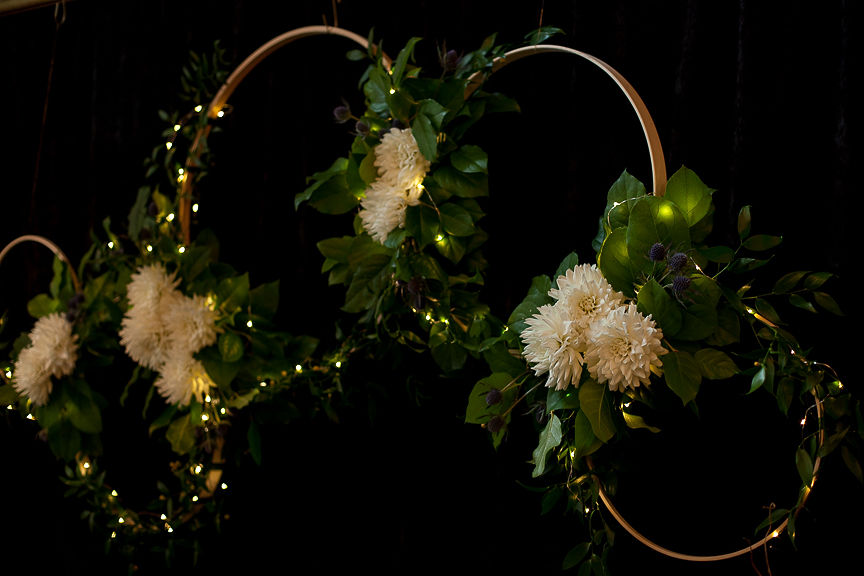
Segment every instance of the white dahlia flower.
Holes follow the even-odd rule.
[[[375,157],[374,164],[378,170],[379,179],[394,188],[406,191],[416,187],[422,182],[429,170],[431,165],[421,152],[410,128],[403,129],[393,128],[385,134],[375,149]]]
[[[372,183],[366,191],[366,195],[361,201],[361,208],[359,215],[364,228],[372,238],[382,244],[393,230],[404,225],[405,219],[405,211],[408,204],[405,190],[397,189],[379,180]]]
[[[200,402],[215,384],[209,376],[201,362],[188,353],[177,353],[170,356],[163,365],[159,376],[154,384],[160,395],[164,397],[167,403],[185,405],[189,404],[193,396]]]
[[[172,356],[180,350],[193,354],[205,347],[214,344],[217,338],[216,319],[216,313],[208,304],[206,298],[200,295],[194,295],[189,297],[181,296],[170,299],[164,317],[164,325],[170,328],[169,342],[171,346],[167,356]]]
[[[535,375],[548,374],[545,386],[562,390],[571,385],[577,388],[582,374],[583,356],[577,348],[578,335],[573,330],[574,326],[567,313],[567,309],[559,303],[542,305],[536,314],[525,320],[528,327],[520,333],[524,344],[523,354],[527,361],[532,364]]]
[[[129,356],[136,362],[153,370],[158,370],[165,361],[170,345],[171,333],[164,320],[165,315],[175,301],[183,297],[176,287],[179,283],[179,279],[175,279],[174,274],[169,275],[161,264],[140,267],[132,276],[127,288],[127,296],[129,308],[121,322],[120,341]]]
[[[624,300],[623,294],[614,290],[596,265],[583,264],[576,266],[557,278],[557,287],[550,290],[549,295],[564,305],[568,312],[569,318],[575,325],[575,331],[581,335],[594,320],[605,316],[612,310],[620,306]],[[583,342],[581,351],[585,351]]]
[[[19,393],[28,397],[34,405],[41,406],[47,402],[53,387],[51,377],[58,378],[71,374],[77,360],[77,335],[72,335],[72,325],[61,313],[53,313],[37,320],[29,335],[30,345],[20,351],[14,370],[13,386]]]
[[[591,324],[587,332],[589,345],[585,355],[585,362],[590,374],[601,383],[608,383],[611,391],[622,391],[626,388],[636,389],[640,384],[648,385],[650,381],[650,366],[658,367],[662,366],[659,356],[669,352],[661,345],[662,333],[650,316],[646,317],[639,312],[635,304],[629,304],[617,308]]]

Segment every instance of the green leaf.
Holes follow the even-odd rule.
[[[148,214],[148,208],[151,192],[149,187],[143,186],[138,189],[136,199],[131,209],[128,217],[129,221],[129,236],[134,242],[138,241],[140,233],[149,217]]]
[[[689,352],[680,351],[671,351],[663,357],[663,369],[667,385],[682,401],[685,406],[694,399],[698,393],[700,387],[702,376],[699,364]]]
[[[441,233],[441,219],[439,219],[438,213],[431,207],[423,204],[414,206],[408,206],[405,213],[405,230],[418,241],[422,248],[436,241]]]
[[[612,412],[611,399],[611,392],[607,386],[592,379],[587,379],[580,385],[578,394],[581,408],[589,421],[596,437],[603,442],[607,442],[614,437],[616,430]]]
[[[480,147],[472,145],[464,145],[454,151],[450,156],[451,164],[458,170],[465,173],[487,173],[488,156]]]
[[[302,192],[297,194],[294,201],[295,209],[299,208],[300,204],[311,199],[317,190],[324,184],[332,178],[338,175],[345,175],[349,161],[348,158],[337,158],[326,170],[314,173],[307,178],[307,182],[314,182]]]
[[[433,185],[439,187],[450,194],[464,198],[472,198],[488,196],[488,178],[486,174],[478,172],[467,173],[457,170],[451,166],[443,165],[436,169],[432,174],[431,178]]]
[[[809,290],[815,290],[819,288],[828,280],[834,275],[828,272],[814,272],[806,277],[804,281],[804,287]]]
[[[437,161],[437,140],[443,118],[447,113],[448,110],[432,99],[427,99],[420,102],[418,112],[411,124],[412,132],[420,150],[424,157],[431,162]]]
[[[782,237],[764,234],[761,234],[748,237],[743,241],[742,246],[746,249],[753,251],[764,251],[775,247],[782,242]]]
[[[461,369],[464,365],[467,358],[467,351],[463,346],[455,342],[446,342],[433,347],[430,352],[436,363],[440,367],[446,372],[452,372]]]
[[[403,78],[409,61],[413,61],[414,55],[414,46],[422,39],[419,37],[412,37],[400,51],[391,68],[391,73],[390,75],[394,84],[398,86],[401,82]]]
[[[578,410],[579,406],[578,392],[575,388],[568,388],[565,390],[559,390],[556,388],[547,388],[546,409],[548,413],[561,409],[570,410]]]
[[[712,202],[711,197],[714,190],[705,185],[703,181],[690,169],[682,167],[669,178],[664,197],[677,205],[687,222],[689,226],[693,226],[703,219],[709,212]]]
[[[634,283],[635,279],[630,267],[630,261],[627,242],[627,228],[616,228],[605,239],[598,257],[598,265],[604,276],[615,289],[628,297],[635,296]]]
[[[739,237],[743,240],[745,238],[749,235],[751,227],[751,213],[750,206],[743,206],[739,211],[737,222],[737,229]]]
[[[234,277],[229,277],[222,280],[217,287],[216,292],[220,308],[228,315],[238,309],[243,309],[247,306],[249,297],[249,276],[247,272],[242,275]]]
[[[561,262],[556,270],[555,274],[552,276],[553,284],[557,284],[557,280],[560,276],[565,275],[567,271],[575,268],[579,263],[578,255],[574,252],[570,252]]]
[[[100,409],[92,399],[88,398],[79,398],[77,402],[66,402],[66,409],[69,420],[75,428],[83,432],[91,434],[99,434],[102,430],[102,421]]]
[[[561,426],[561,422],[555,414],[550,414],[546,426],[540,434],[539,443],[533,452],[533,462],[535,466],[532,472],[532,477],[539,477],[545,472],[546,466],[546,461],[548,453],[560,445],[562,439]]]
[[[170,404],[163,411],[156,419],[152,421],[148,429],[148,434],[151,435],[157,430],[169,424],[177,413],[178,409],[177,404]]]
[[[579,459],[589,455],[598,450],[604,443],[595,434],[591,423],[584,411],[580,409],[576,414],[572,422],[573,434],[573,440],[571,447],[574,458]]]
[[[620,227],[626,227],[629,220],[630,209],[634,200],[647,195],[647,191],[643,183],[634,177],[625,170],[612,185],[607,193],[607,205],[604,211],[603,219],[610,231]]]
[[[760,388],[765,384],[767,375],[767,371],[765,366],[763,363],[751,378],[751,385],[748,393],[752,393]]]
[[[448,202],[440,206],[441,223],[445,232],[454,236],[464,237],[472,235],[475,230],[473,220],[469,212],[461,206],[452,202]]]
[[[526,327],[524,320],[535,314],[540,306],[550,303],[552,299],[548,294],[551,287],[551,280],[546,276],[535,276],[532,281],[526,296],[521,303],[515,307],[508,320],[508,325],[515,330],[517,334],[521,334],[522,330]]]
[[[476,382],[469,395],[466,411],[465,423],[483,424],[487,422],[491,416],[504,412],[514,401],[520,387],[511,385],[513,378],[509,373],[496,372]],[[502,397],[500,402],[491,406],[487,404],[486,396],[492,388],[501,391]],[[509,421],[509,414],[506,419]]]
[[[795,288],[795,287],[801,279],[809,273],[809,271],[793,271],[784,275],[776,281],[772,291],[776,294],[785,293],[790,291]]]
[[[661,197],[647,196],[636,201],[632,207],[626,232],[627,250],[631,268],[647,275],[652,273],[655,264],[649,258],[650,247],[659,242],[671,250],[684,252],[690,248],[689,226],[684,216],[674,203]]]
[[[799,448],[796,452],[796,466],[800,478],[805,486],[811,486],[813,479],[813,462],[808,452],[802,448]]]
[[[693,341],[701,340],[710,336],[716,332],[719,323],[718,316],[718,304],[723,292],[714,280],[706,276],[694,276],[684,296],[693,300],[686,304],[682,317],[683,321],[682,327],[675,337],[680,340]]]
[[[813,304],[797,293],[789,294],[789,303],[794,306],[812,313],[817,313],[817,311]]]
[[[252,312],[260,316],[271,317],[277,313],[280,293],[280,284],[279,279],[271,282],[263,284],[255,288],[250,291],[250,304]]]
[[[258,426],[254,420],[251,420],[247,432],[247,439],[250,454],[256,464],[260,466],[262,462],[262,437]]]
[[[838,316],[845,316],[839,305],[829,294],[819,291],[814,291],[812,295],[816,304],[829,312]]]
[[[222,361],[228,363],[232,363],[242,359],[244,352],[244,343],[241,337],[231,331],[221,333],[218,339],[218,348]]]
[[[652,278],[642,286],[637,295],[637,309],[645,316],[651,315],[652,319],[659,325],[663,332],[664,337],[674,337],[681,328],[683,321],[680,307],[670,294]]]
[[[181,455],[189,453],[194,448],[195,442],[195,425],[191,420],[191,416],[187,414],[171,422],[167,429],[166,436],[171,445],[174,452]]]
[[[740,372],[734,361],[725,353],[719,350],[712,348],[704,348],[695,352],[695,358],[704,377],[713,380],[720,380],[732,377]]]
[[[50,297],[46,294],[42,293],[29,300],[27,304],[27,310],[31,317],[38,319],[60,310],[60,304],[59,300]]]
[[[391,86],[391,82],[387,73],[379,68],[372,68],[369,72],[367,80],[363,86],[364,95],[367,97],[369,109],[376,114],[382,116],[387,114],[388,110],[388,98]]]
[[[566,555],[562,563],[562,570],[568,570],[581,564],[590,551],[591,542],[582,542],[571,549]]]
[[[649,425],[642,416],[632,414],[622,410],[622,415],[627,426],[632,429],[646,429],[652,432],[659,433],[660,429],[654,426]]]

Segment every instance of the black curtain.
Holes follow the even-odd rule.
[[[190,50],[205,53],[219,40],[233,66],[274,36],[300,26],[329,23],[365,36],[371,29],[391,56],[413,36],[423,37],[416,50],[417,64],[436,71],[438,48],[472,51],[491,33],[502,43],[517,43],[540,24],[564,30],[553,42],[587,52],[609,63],[637,89],[657,125],[669,175],[685,164],[716,190],[717,227],[733,230],[738,208],[750,204],[756,230],[785,237],[775,268],[824,270],[837,275],[830,289],[848,315],[842,318],[801,314],[793,319],[811,356],[833,365],[856,395],[857,310],[854,291],[855,199],[863,188],[853,167],[861,162],[861,6],[854,2],[835,0],[818,4],[735,2],[500,2],[469,0],[403,2],[346,0],[268,3],[237,0],[130,1],[78,0],[0,17],[0,187],[3,244],[22,234],[46,235],[76,263],[105,218],[122,227],[144,175],[143,161],[162,140],[158,111],[178,108],[179,76]],[[459,571],[555,573],[575,536],[568,522],[539,516],[539,500],[516,483],[529,475],[530,443],[515,442],[494,455],[480,430],[464,426],[457,411],[431,403],[418,410],[393,410],[372,427],[317,430],[314,439],[285,433],[268,465],[237,479],[234,515],[224,538],[202,561],[202,571],[213,574],[275,566],[279,573],[370,571],[404,574]],[[258,66],[231,98],[232,111],[212,141],[215,165],[203,186],[198,226],[217,230],[224,260],[249,273],[255,285],[282,278],[282,316],[298,332],[326,336],[340,297],[321,274],[316,241],[342,232],[332,220],[292,205],[307,176],[325,168],[351,144],[349,129],[332,121],[331,110],[343,100],[362,108],[357,82],[363,66],[345,59],[350,40],[318,37],[287,46]],[[517,99],[522,110],[478,125],[473,140],[489,153],[491,199],[486,220],[492,310],[503,317],[523,297],[532,276],[553,271],[563,255],[574,250],[587,262],[608,187],[624,169],[650,184],[651,170],[643,134],[628,102],[607,76],[591,64],[566,55],[544,55],[508,65],[488,85]],[[0,429],[4,460],[0,473],[5,512],[0,513],[0,563],[23,560],[40,573],[85,574],[100,566],[99,550],[58,485],[56,464],[30,429],[8,420]],[[697,459],[690,444],[671,463],[661,455],[636,475],[638,519],[678,542],[735,527],[737,494],[767,487],[765,464],[790,457],[756,441],[767,425],[758,411],[705,450],[708,460],[723,463],[705,491],[677,486],[682,460]],[[775,574],[812,574],[819,562],[836,570],[855,560],[854,545],[861,540],[862,487],[836,468],[827,487],[813,493],[798,555],[781,542],[771,562]],[[0,291],[11,322],[20,322],[27,299],[46,288],[52,255],[39,246],[21,246],[3,262]],[[620,532],[615,546],[619,574],[634,569],[680,574],[767,573],[761,558],[695,564],[663,557]]]

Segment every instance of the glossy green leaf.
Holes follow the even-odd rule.
[[[454,151],[450,156],[451,164],[458,170],[465,173],[487,173],[488,156],[480,147],[472,145],[464,145]]]
[[[708,214],[712,203],[711,197],[714,190],[705,185],[703,181],[691,170],[685,167],[681,167],[668,180],[664,197],[677,205],[689,226],[694,226]]]
[[[604,442],[608,442],[614,437],[616,430],[612,411],[611,398],[612,394],[607,385],[599,383],[592,379],[587,379],[581,383],[578,390],[580,405],[591,425],[593,431],[597,438]]]
[[[185,415],[172,421],[167,430],[166,437],[170,443],[174,452],[181,455],[189,453],[193,448],[195,444],[195,431],[196,427],[189,415]]]
[[[664,337],[673,338],[681,328],[683,322],[681,308],[671,295],[654,279],[650,279],[640,289],[637,295],[637,309],[645,316],[651,315],[652,319],[657,323],[662,330]]]
[[[473,220],[469,212],[461,206],[452,202],[448,202],[440,206],[441,224],[446,233],[455,236],[469,236],[473,234],[475,230]]]
[[[777,246],[782,242],[782,237],[764,234],[761,234],[748,237],[743,241],[742,246],[748,250],[757,251],[763,251],[768,250]]]
[[[655,264],[648,258],[651,247],[656,243],[661,243],[669,250],[685,252],[690,248],[689,226],[684,216],[674,203],[660,197],[646,196],[635,201],[631,209],[626,234],[627,250],[631,268],[647,275],[651,274]]]
[[[698,364],[702,374],[705,378],[713,380],[720,380],[729,378],[739,373],[740,370],[730,356],[724,352],[713,348],[703,348],[695,352],[694,357]]]
[[[626,228],[616,228],[605,239],[598,257],[598,265],[604,276],[614,288],[628,297],[635,297],[634,284],[634,275],[630,267],[630,260],[628,252]]]
[[[670,352],[662,357],[664,375],[667,385],[682,401],[684,405],[694,400],[698,393],[701,384],[702,374],[699,365],[696,360],[690,353],[678,350]]]
[[[244,344],[242,338],[235,333],[230,331],[226,331],[219,335],[218,342],[218,349],[223,362],[231,363],[239,360],[243,357],[244,351]]]
[[[555,414],[551,414],[548,418],[545,428],[541,431],[538,445],[533,452],[533,458],[534,468],[532,472],[532,477],[539,477],[546,471],[546,461],[549,453],[560,445],[562,438],[561,423],[559,419]]]

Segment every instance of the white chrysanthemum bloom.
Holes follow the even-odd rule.
[[[403,129],[393,128],[384,135],[380,143],[376,146],[374,164],[378,170],[379,179],[396,189],[407,190],[417,187],[423,180],[431,167],[430,163],[421,152],[410,128]]]
[[[216,312],[209,306],[205,297],[198,295],[190,297],[182,296],[170,299],[166,308],[163,321],[165,326],[170,328],[169,344],[170,348],[169,356],[176,354],[181,350],[193,354],[205,347],[214,344],[217,338],[216,319]]]
[[[392,186],[380,180],[375,180],[366,191],[366,195],[361,201],[361,208],[359,215],[365,230],[377,241],[383,244],[392,230],[404,225],[405,219],[405,213],[408,203],[406,191]]]
[[[623,303],[625,297],[619,292],[615,291],[595,264],[582,264],[568,270],[557,278],[557,287],[550,290],[548,294],[566,307],[570,320],[575,324],[574,331],[581,336],[595,319],[603,317]],[[586,343],[580,338],[580,351],[584,352]]]
[[[577,337],[573,330],[573,324],[568,317],[567,310],[560,304],[547,304],[540,307],[537,313],[525,320],[528,327],[520,333],[524,344],[523,354],[538,376],[548,372],[546,387],[554,387],[560,391],[570,386],[578,387],[582,373],[583,357],[576,345]]]
[[[153,370],[158,370],[165,361],[171,337],[171,333],[163,318],[173,302],[183,297],[176,287],[180,282],[173,274],[169,275],[161,264],[140,267],[132,276],[127,288],[127,296],[129,303],[129,309],[122,320],[120,332],[121,342],[129,356],[136,362]]]
[[[662,366],[659,356],[669,352],[661,345],[662,333],[650,316],[645,317],[637,309],[636,305],[631,303],[617,308],[591,324],[586,335],[590,343],[584,357],[590,374],[601,384],[607,382],[611,391],[622,391],[626,388],[636,389],[640,384],[648,385],[650,381],[650,366],[658,367]]]
[[[167,403],[172,404],[188,405],[194,395],[197,401],[201,402],[215,384],[209,376],[201,363],[190,354],[184,353],[177,353],[169,356],[163,366],[159,377],[154,384],[160,395],[164,397]]]
[[[77,360],[77,335],[72,334],[72,325],[61,313],[53,313],[37,320],[29,335],[30,345],[20,351],[14,370],[13,386],[19,393],[28,397],[34,405],[41,406],[47,402],[53,387],[51,377],[58,378],[71,374]]]

